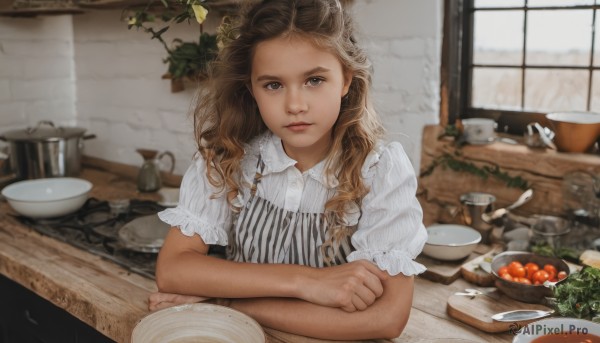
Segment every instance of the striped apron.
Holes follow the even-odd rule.
[[[257,186],[260,182],[265,166],[259,155],[256,172],[251,189],[251,195],[245,206],[234,212],[233,227],[230,231],[229,244],[227,248],[227,255],[228,259],[239,262],[296,264],[317,267],[324,267],[325,263],[321,251],[321,246],[329,237],[328,224],[323,213],[310,213],[290,211],[275,205],[269,201],[256,195]],[[354,250],[350,241],[350,235],[342,239],[330,264],[335,265],[345,263],[348,255]]]

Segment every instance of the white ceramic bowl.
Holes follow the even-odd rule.
[[[158,190],[158,194],[159,194],[161,199],[159,200],[158,204],[165,207],[175,207],[178,205],[180,193],[180,189],[178,188],[162,187],[162,188]]]
[[[425,255],[441,260],[449,260],[447,261],[458,260],[467,257],[475,249],[476,245],[480,242],[482,237],[480,233],[472,228],[463,225],[447,224],[437,224],[427,227],[428,238],[423,250]]]
[[[84,204],[93,185],[89,181],[81,179],[65,177],[63,178],[51,178],[27,180],[14,183],[6,187],[2,190],[2,194],[14,210],[22,215],[34,218],[50,218],[65,215],[74,212]]]
[[[227,307],[203,303],[195,303],[176,306],[157,311],[145,317],[137,324],[132,333],[131,343],[199,342],[228,343],[263,343],[267,340],[260,325],[250,317]]]
[[[550,333],[561,332],[574,334],[579,332],[579,335],[575,336],[582,339],[578,341],[584,342],[584,338],[590,338],[589,334],[595,335],[597,339],[600,337],[600,324],[594,323],[590,321],[581,319],[561,317],[544,319],[531,323],[524,327],[520,328],[517,327],[511,328],[512,333],[516,334],[512,342],[515,343],[529,343],[540,337],[541,337]],[[590,342],[597,342],[595,339]],[[552,336],[557,336],[557,334],[553,334]]]

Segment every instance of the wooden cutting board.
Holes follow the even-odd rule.
[[[520,321],[515,323],[494,321],[491,316],[497,313],[521,309],[540,310],[550,310],[544,305],[523,303],[510,298],[498,292],[494,293],[496,299],[486,295],[480,295],[473,297],[453,295],[448,298],[447,307],[447,313],[452,317],[460,321],[486,332],[493,333],[502,332],[512,330],[517,330],[521,327],[536,320]]]
[[[471,258],[471,255],[468,258],[457,261],[442,261],[423,255],[419,255],[415,260],[419,263],[423,264],[427,269],[425,272],[419,275],[420,276],[429,280],[447,285],[453,282],[460,277],[460,269],[463,263]]]
[[[466,263],[477,257],[490,251],[490,246],[479,244],[469,256],[463,259],[456,261],[443,261],[432,258],[422,254],[415,258],[416,262],[423,264],[427,269],[424,273],[419,275],[422,277],[432,281],[444,284],[449,284],[453,282],[461,276],[461,267]]]
[[[465,280],[477,285],[485,287],[492,286],[494,285],[495,278],[492,274],[485,271],[481,269],[480,264],[485,261],[491,262],[491,260],[494,256],[502,251],[502,246],[493,246],[490,251],[482,255],[478,256],[463,264],[460,269],[461,275]]]

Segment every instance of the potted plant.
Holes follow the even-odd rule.
[[[216,34],[210,34],[203,32],[203,24],[209,11],[203,5],[207,0],[150,0],[144,8],[135,11],[128,19],[128,29],[134,28],[143,30],[151,35],[151,39],[157,39],[164,47],[168,56],[162,61],[168,64],[168,72],[162,77],[171,80],[171,92],[183,91],[185,81],[199,82],[206,76],[207,64],[216,57],[218,51]],[[167,32],[172,24],[178,24],[184,22],[197,23],[199,28],[199,36],[196,41],[185,42],[180,39],[173,39],[171,46],[163,39],[162,35]],[[156,29],[152,26],[159,21],[163,23],[162,27]]]

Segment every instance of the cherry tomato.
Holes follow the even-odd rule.
[[[522,263],[521,263],[518,261],[513,261],[508,264],[508,266],[510,270],[511,266],[519,267],[523,267]]]
[[[557,268],[550,264],[546,264],[543,269],[549,274],[549,279],[551,279],[555,278],[557,274]]]
[[[558,271],[557,277],[558,275],[558,280],[562,280],[566,278],[568,276],[566,272],[564,271],[560,271],[559,273]]]
[[[524,284],[531,285],[532,283],[529,279],[525,277],[521,277],[518,282]]]
[[[509,281],[514,281],[512,276],[508,273],[505,274],[500,277],[502,278]]]
[[[545,281],[549,280],[549,273],[544,270],[538,270],[533,276],[534,280],[534,284],[535,282],[539,282],[539,284],[543,284]]]
[[[524,266],[526,270],[527,271],[526,276],[530,281],[533,281],[533,274],[539,270],[539,266],[535,263],[529,262]]]
[[[521,277],[520,273],[524,272],[523,266],[520,262],[516,261],[512,261],[508,266],[508,270],[511,276],[516,277],[514,276],[518,276]]]
[[[503,276],[505,274],[509,273],[508,268],[507,266],[503,266],[498,269],[498,274],[499,276]]]
[[[511,275],[514,278],[525,278],[526,276],[526,269],[523,267],[517,267],[510,270],[509,270]]]

